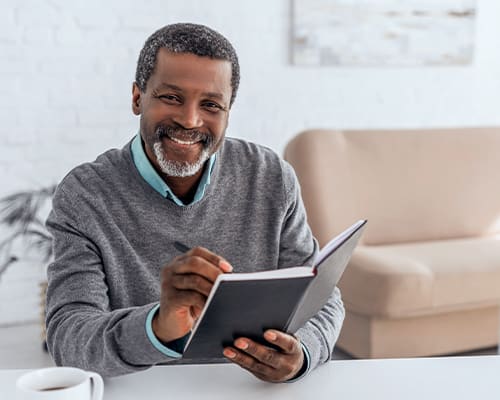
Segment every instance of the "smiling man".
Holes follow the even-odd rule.
[[[186,340],[204,305],[215,279],[222,273],[247,272],[312,264],[318,247],[308,226],[297,180],[290,166],[269,149],[238,139],[225,137],[231,107],[235,99],[239,82],[239,63],[232,45],[220,34],[204,26],[191,24],[174,24],[162,28],[149,37],[140,53],[132,95],[132,110],[140,119],[139,134],[121,149],[109,150],[94,161],[77,167],[67,175],[58,187],[47,225],[54,238],[54,261],[48,268],[47,319],[48,347],[56,363],[97,371],[105,376],[115,376],[141,370],[160,363],[234,362],[264,381],[278,382],[293,381],[329,359],[342,324],[344,312],[338,289],[334,291],[324,308],[293,335],[270,329],[262,334],[269,346],[259,344],[245,337],[238,338],[215,360],[184,359],[182,352]],[[177,249],[176,242],[182,242],[192,249],[184,253]]]
[[[147,156],[162,177],[178,197],[189,199],[199,180],[205,163],[221,146],[227,126],[233,91],[231,84],[232,66],[228,61],[199,56],[189,53],[176,53],[165,48],[160,48],[157,53],[157,58],[154,72],[146,82],[143,76],[143,68],[138,68],[136,80],[133,86],[133,110],[135,114],[141,115],[140,132]]]

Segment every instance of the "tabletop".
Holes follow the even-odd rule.
[[[105,389],[104,400],[131,400],[180,398],[184,400],[199,399],[213,400],[236,399],[240,400],[253,399],[292,400],[297,399],[324,398],[339,400],[348,399],[398,399],[413,400],[446,399],[461,400],[479,399],[484,400],[500,398],[500,356],[473,356],[469,357],[458,357],[332,361],[320,367],[301,380],[290,384],[273,384],[261,382],[245,371],[233,365],[195,365],[157,366],[145,371],[115,378],[105,379]],[[0,399],[15,399],[15,379],[27,370],[5,370],[0,370]]]

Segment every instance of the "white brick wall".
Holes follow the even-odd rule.
[[[41,310],[40,283],[44,278],[44,268],[35,260],[30,260],[17,263],[0,278],[0,326],[18,323],[40,321]]]
[[[396,69],[300,68],[289,65],[290,0],[213,1],[191,0],[108,0],[0,0],[0,197],[19,189],[43,186],[58,181],[74,165],[94,158],[107,148],[121,146],[137,131],[137,120],[130,111],[130,94],[138,53],[147,36],[164,24],[181,21],[205,23],[219,30],[231,40],[239,53],[242,72],[241,89],[232,111],[228,134],[263,143],[281,152],[289,139],[300,130],[311,127],[336,127],[340,128],[484,125],[500,124],[500,23],[500,1],[478,0],[476,62],[471,67],[409,68]],[[7,315],[4,300],[19,305],[18,299],[32,289],[20,290],[16,276],[0,281],[0,313]],[[26,267],[21,275],[28,280],[39,273]],[[32,312],[24,306],[22,320]]]

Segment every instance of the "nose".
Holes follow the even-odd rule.
[[[174,121],[185,129],[192,129],[199,128],[203,125],[203,121],[201,117],[200,112],[196,104],[185,103],[179,110],[179,113],[174,117]]]

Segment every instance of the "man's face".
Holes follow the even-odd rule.
[[[133,89],[133,110],[136,115],[141,115],[140,130],[146,153],[156,168],[168,176],[184,177],[194,175],[199,172],[208,158],[219,149],[223,141],[228,122],[230,102],[232,92],[231,83],[231,65],[229,61],[217,60],[186,53],[173,53],[163,48],[158,51],[155,69],[147,83],[146,91],[142,93],[135,83]]]

